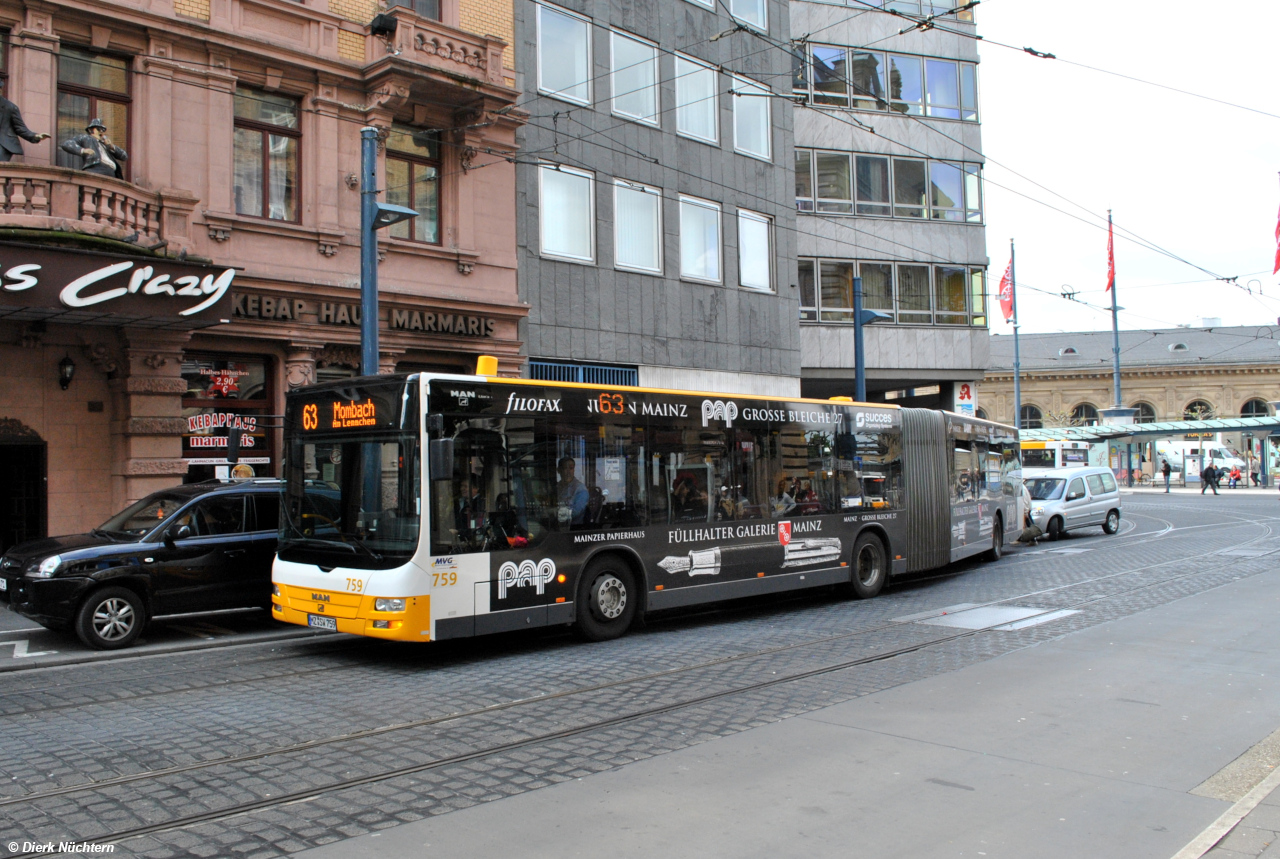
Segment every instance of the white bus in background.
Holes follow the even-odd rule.
[[[1185,461],[1188,457],[1197,459],[1202,467],[1211,463],[1216,468],[1229,470],[1233,467],[1238,467],[1244,473],[1248,474],[1248,463],[1229,448],[1218,442],[1210,440],[1180,440],[1170,439],[1158,441],[1156,447],[1157,458],[1156,467],[1158,472],[1162,461],[1168,461],[1174,472],[1183,470]]]
[[[1047,469],[1086,466],[1090,464],[1090,443],[1082,441],[1051,440],[1047,441],[1021,441],[1022,464],[1024,472]]]

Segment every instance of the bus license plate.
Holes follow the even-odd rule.
[[[308,626],[314,628],[322,629],[332,631],[337,631],[336,618],[311,614],[308,614]]]

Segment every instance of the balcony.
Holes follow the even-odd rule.
[[[506,45],[496,38],[476,35],[447,25],[422,15],[403,5],[391,5],[385,15],[396,19],[396,31],[389,41],[370,35],[366,37],[366,74],[371,78],[389,68],[423,67],[439,73],[438,86],[451,81],[467,81],[471,87],[488,85],[503,87],[503,55]]]
[[[145,190],[125,181],[71,169],[9,163],[0,165],[0,230],[16,229],[78,234],[125,242],[151,251],[165,247],[169,253],[190,249],[190,219],[198,200],[187,192],[171,189],[156,192]]]

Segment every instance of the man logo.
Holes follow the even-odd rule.
[[[545,594],[545,586],[555,578],[557,568],[551,559],[543,559],[535,563],[531,560],[525,560],[518,565],[509,561],[502,564],[498,571],[498,599],[506,598],[508,588],[535,585],[537,595]]]
[[[710,420],[715,419],[724,420],[727,427],[731,427],[733,420],[737,418],[739,411],[737,406],[733,401],[709,400],[704,400],[701,407],[702,417],[702,426],[707,427]]]

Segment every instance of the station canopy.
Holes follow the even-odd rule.
[[[1265,435],[1272,432],[1280,433],[1280,416],[1253,417],[1174,421],[1121,425],[1103,425],[1025,429],[1018,431],[1021,441],[1080,441],[1091,442],[1129,437],[1151,440],[1162,437],[1244,431]]]

